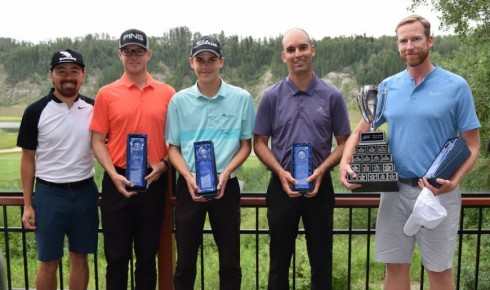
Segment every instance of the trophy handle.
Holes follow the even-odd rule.
[[[363,106],[362,97],[362,93],[358,93],[357,96],[357,102],[359,110],[360,111],[362,116],[365,121],[369,123],[369,121],[368,117],[365,112]]]
[[[378,99],[378,102],[380,102],[380,109],[378,114],[376,114],[376,117],[373,123],[373,131],[374,129],[374,123],[378,122],[380,119],[385,109],[386,104],[387,100],[387,93],[388,93],[386,89],[384,89],[381,94],[380,99]]]

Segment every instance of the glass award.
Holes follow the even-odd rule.
[[[426,177],[429,183],[438,189],[441,185],[435,181],[438,178],[446,179],[450,178],[469,157],[471,153],[467,145],[465,140],[461,136],[447,140],[446,142],[442,147],[440,151],[423,177]]]
[[[312,190],[312,183],[307,181],[307,179],[312,173],[312,147],[310,143],[294,143],[292,149],[292,175],[299,183],[291,185],[292,190],[297,191],[304,193],[308,192]]]
[[[147,134],[128,134],[127,141],[126,171],[126,177],[133,185],[133,187],[128,187],[127,190],[134,191],[140,191],[138,192],[146,191],[146,182],[145,178],[147,173]]]
[[[212,141],[202,141],[194,143],[195,162],[196,170],[196,181],[200,191],[199,195],[203,196],[209,199],[217,195],[217,185],[218,181],[217,177],[216,166],[214,151],[214,147]]]

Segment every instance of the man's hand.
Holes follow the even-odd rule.
[[[428,182],[427,178],[423,178],[419,180],[419,185],[421,188],[426,187],[436,196],[454,190],[458,185],[458,183],[454,182],[453,181],[440,178],[437,178],[435,181],[441,185],[439,188],[437,188],[433,186]]]
[[[36,229],[35,217],[35,213],[33,207],[31,206],[25,206],[24,208],[24,212],[22,218],[22,222],[24,226],[25,229],[32,230]]]
[[[292,176],[290,172],[282,169],[278,176],[282,185],[283,189],[286,193],[288,196],[293,198],[302,196],[301,192],[291,190],[291,185],[296,183],[297,182]]]
[[[307,182],[312,182],[314,185],[314,187],[312,191],[305,194],[304,195],[305,197],[310,198],[316,196],[322,183],[323,178],[325,173],[322,169],[318,168],[317,168],[313,171],[312,175],[307,178]]]
[[[191,175],[189,175],[189,177],[185,179],[186,181],[189,193],[190,194],[193,201],[198,202],[205,202],[208,200],[204,197],[199,195],[200,189],[197,184],[196,179]]]
[[[340,174],[340,180],[343,186],[351,190],[362,187],[360,186],[362,185],[355,183],[349,183],[347,180],[347,176],[354,178],[356,177],[356,174],[352,169],[349,163],[347,163],[341,162],[339,166]]]
[[[219,199],[223,197],[224,195],[226,186],[229,179],[229,174],[228,174],[224,172],[220,174],[218,178],[218,186],[217,184],[218,195],[213,199]]]
[[[145,177],[146,183],[147,181],[147,187],[145,188],[149,188],[150,184],[159,179],[163,173],[167,171],[169,169],[168,168],[165,162],[161,161],[160,162],[154,163],[150,163],[150,167],[152,168],[152,172]]]
[[[128,198],[138,193],[135,191],[128,191],[127,192],[126,187],[133,187],[134,185],[124,176],[120,174],[115,174],[117,175],[111,176],[111,178],[114,184],[120,193],[124,195],[127,199]]]

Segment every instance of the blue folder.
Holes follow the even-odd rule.
[[[436,178],[448,179],[456,172],[463,163],[467,160],[471,153],[465,141],[461,136],[449,139],[442,147],[439,153],[423,177],[426,177],[430,184],[437,188],[441,186],[440,184],[436,182]]]

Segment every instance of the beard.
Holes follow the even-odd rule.
[[[56,87],[57,91],[64,97],[74,97],[78,95],[79,86],[77,82],[75,81],[62,81],[58,87]]]
[[[408,55],[404,54],[400,54],[402,61],[406,63],[406,65],[411,67],[415,67],[419,65],[425,61],[428,58],[429,54],[429,50],[424,48],[422,50],[415,54]]]

